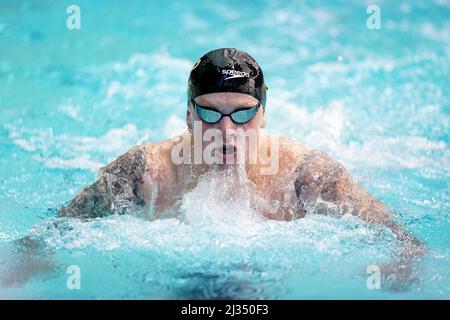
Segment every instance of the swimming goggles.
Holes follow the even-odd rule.
[[[195,110],[199,116],[201,120],[209,124],[213,124],[217,123],[221,120],[223,116],[230,116],[233,122],[237,124],[244,124],[250,121],[255,115],[261,106],[260,102],[256,103],[258,104],[253,107],[249,108],[244,108],[238,109],[230,113],[226,114],[219,111],[213,108],[199,105],[195,102],[192,97],[191,102]]]

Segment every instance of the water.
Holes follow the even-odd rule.
[[[382,30],[367,30],[366,4],[359,1],[295,1],[228,2],[204,1],[188,5],[184,2],[146,1],[77,1],[82,13],[82,30],[70,31],[66,27],[68,1],[1,1],[0,5],[0,273],[4,276],[12,265],[47,270],[12,286],[0,287],[1,298],[256,298],[349,298],[368,299],[429,298],[448,299],[450,295],[450,196],[449,189],[450,167],[449,135],[450,105],[450,4],[447,0],[425,1],[380,1]],[[308,215],[303,219],[291,222],[265,221],[248,207],[245,195],[235,194],[227,199],[210,190],[214,180],[206,180],[182,199],[181,218],[151,221],[135,216],[115,216],[87,222],[56,218],[56,208],[73,197],[82,187],[94,181],[97,169],[137,143],[162,140],[184,130],[186,79],[191,66],[204,52],[223,46],[234,46],[250,52],[263,67],[268,85],[267,130],[297,139],[311,147],[326,151],[345,165],[358,182],[394,210],[394,217],[429,248],[422,260],[415,263],[419,281],[400,291],[367,289],[366,265],[388,263],[398,243],[387,229],[371,226],[350,217]],[[81,290],[67,290],[68,266],[79,265],[81,272]],[[40,246],[30,253],[16,252],[13,242],[29,234]]]

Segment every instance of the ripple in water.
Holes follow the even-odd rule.
[[[349,277],[362,276],[360,281],[365,281],[363,271],[367,264],[389,261],[391,251],[397,243],[390,232],[381,227],[370,226],[351,216],[337,217],[307,214],[305,218],[289,222],[267,220],[250,208],[250,194],[237,187],[245,183],[245,179],[224,174],[205,175],[193,190],[183,197],[179,217],[150,221],[131,215],[114,215],[106,218],[83,221],[75,219],[59,218],[47,221],[35,227],[29,236],[41,245],[38,250],[42,255],[51,257],[55,267],[51,278],[60,279],[65,277],[64,266],[79,263],[87,280],[83,284],[91,294],[107,298],[116,296],[157,298],[228,299],[257,299],[282,297],[289,293],[287,283],[292,276],[301,270],[301,277],[307,278],[314,275],[333,274]]]

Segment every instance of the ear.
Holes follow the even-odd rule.
[[[261,126],[259,127],[264,128],[266,127],[265,111],[264,108],[262,111],[261,122]]]
[[[191,114],[190,109],[188,106],[186,113],[186,123],[189,131],[192,131],[192,125]]]

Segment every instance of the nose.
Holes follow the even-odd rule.
[[[227,129],[232,130],[230,129],[235,129],[235,125],[233,121],[231,120],[230,116],[223,116],[222,118],[217,125],[218,125],[218,129],[222,131],[223,134],[225,134]]]

